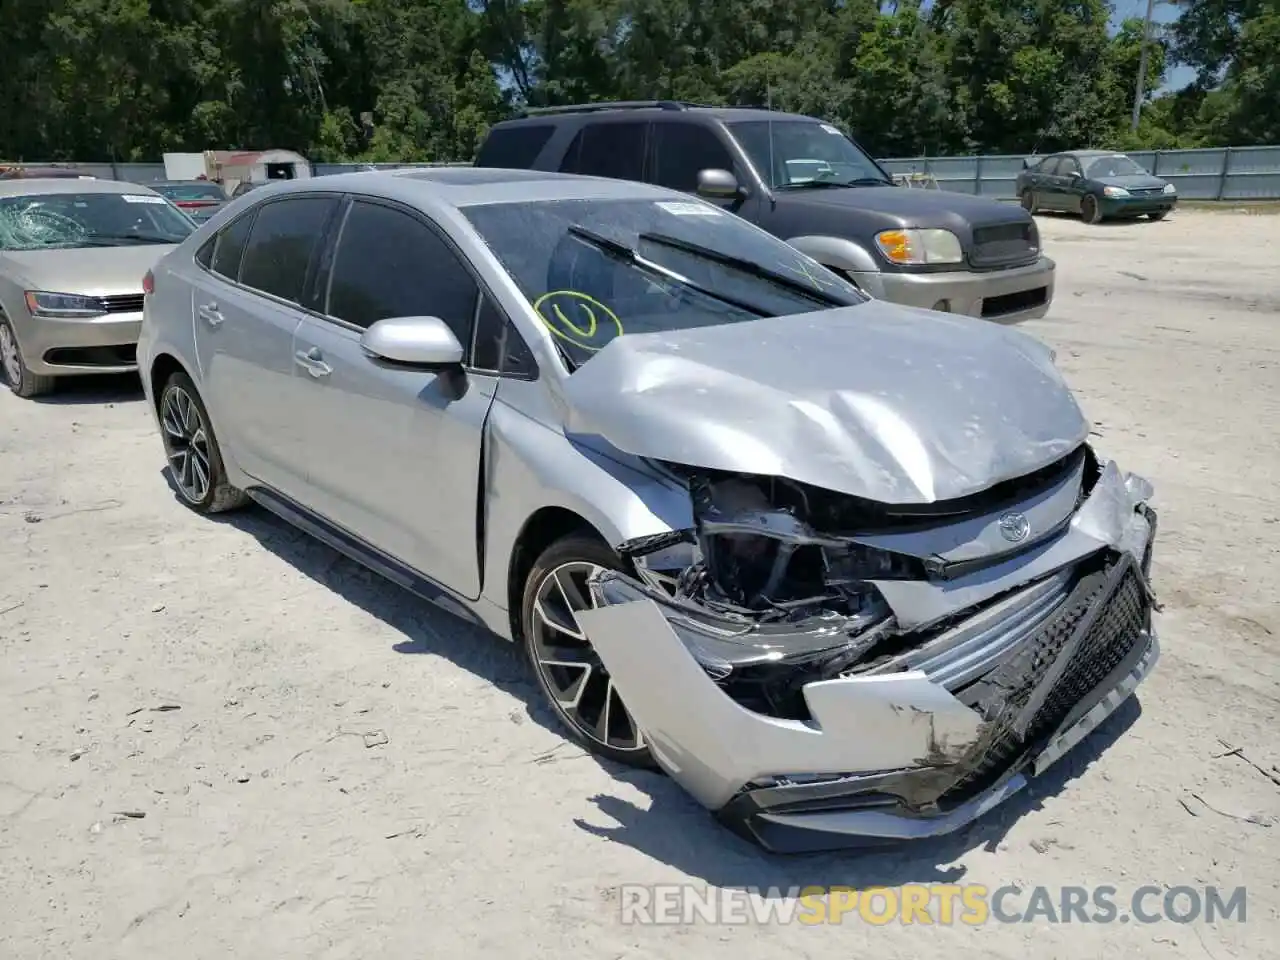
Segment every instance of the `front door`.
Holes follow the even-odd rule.
[[[303,503],[323,517],[391,557],[468,599],[480,594],[479,546],[477,536],[483,430],[496,391],[497,377],[462,370],[426,370],[389,365],[368,355],[361,346],[362,332],[378,320],[395,316],[436,316],[446,321],[465,348],[469,348],[480,293],[478,285],[451,245],[415,212],[360,199],[352,204],[339,234],[323,318],[307,316],[296,330],[293,346],[295,377],[305,385],[305,417],[301,422],[306,446],[307,490]]]
[[[732,152],[722,138],[724,134],[702,123],[663,118],[653,123],[650,135],[649,183],[688,193],[696,193],[699,172],[705,169],[722,169],[734,174],[741,186],[747,187],[748,179],[745,167],[735,160]],[[756,220],[758,197],[748,197],[744,195],[734,198],[701,198],[749,220]]]

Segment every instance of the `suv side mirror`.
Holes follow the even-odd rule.
[[[457,366],[463,362],[464,350],[450,327],[440,318],[427,316],[388,318],[375,322],[362,334],[361,343],[366,352],[376,358],[401,364],[432,368]]]
[[[697,176],[697,193],[701,196],[718,199],[734,198],[740,195],[741,189],[736,177],[728,170],[711,168],[700,170]]]

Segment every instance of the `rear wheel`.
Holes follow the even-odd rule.
[[[643,734],[626,707],[608,671],[578,623],[576,613],[594,606],[586,581],[600,570],[619,570],[622,561],[597,537],[574,533],[554,543],[537,560],[524,586],[521,622],[525,649],[544,695],[565,732],[576,743],[593,754],[634,767],[652,768],[656,766]]]
[[[28,369],[17,340],[16,334],[6,317],[0,315],[0,371],[13,393],[20,397],[29,398],[50,392],[55,384],[55,377],[34,374]]]
[[[1091,195],[1086,195],[1083,199],[1081,205],[1081,215],[1083,222],[1090,224],[1098,224],[1102,219],[1100,206],[1096,198]]]
[[[193,383],[185,373],[178,372],[171,376],[162,391],[159,403],[161,430],[168,466],[168,471],[181,500],[188,506],[201,513],[217,513],[243,506],[247,501],[247,495],[229,483],[220,451],[207,411]]]

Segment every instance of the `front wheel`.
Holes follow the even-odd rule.
[[[1033,215],[1039,211],[1034,192],[1029,189],[1023,191],[1020,197],[1021,206],[1029,213]]]
[[[1091,195],[1086,195],[1083,199],[1081,205],[1081,217],[1084,222],[1090,224],[1098,224],[1102,219],[1100,206],[1096,198]]]
[[[50,392],[56,383],[53,377],[35,374],[28,369],[17,340],[17,336],[6,317],[0,316],[0,369],[13,394],[23,398],[30,398]]]
[[[595,755],[634,767],[653,769],[656,765],[642,732],[627,709],[611,676],[579,625],[576,613],[595,606],[586,581],[598,571],[620,569],[621,561],[608,546],[595,537],[575,533],[554,543],[538,558],[524,585],[521,620],[524,646],[541,689],[561,726],[573,741]]]
[[[1167,215],[1168,211],[1157,211],[1151,213],[1148,215],[1151,221],[1162,221]]]
[[[170,377],[162,391],[159,402],[159,416],[169,475],[180,498],[186,505],[200,513],[217,513],[243,506],[248,499],[245,493],[229,483],[221,453],[206,409],[193,383],[185,373],[178,372]]]

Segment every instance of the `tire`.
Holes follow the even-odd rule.
[[[521,614],[521,641],[544,698],[566,735],[590,754],[632,767],[651,770],[657,767],[643,735],[628,712],[598,656],[578,630],[569,633],[562,628],[577,628],[566,615],[588,596],[584,580],[593,568],[622,569],[622,562],[608,546],[596,537],[576,532],[553,543],[536,560],[523,587]],[[559,586],[567,583],[568,592]]]
[[[1084,222],[1090,224],[1097,224],[1101,222],[1102,218],[1100,205],[1095,197],[1091,195],[1087,195],[1082,199],[1081,206],[1081,217]]]
[[[1157,222],[1163,220],[1167,215],[1169,211],[1159,211],[1148,214],[1150,221]]]
[[[0,314],[0,374],[14,394],[23,398],[31,398],[51,392],[55,385],[55,377],[35,374],[28,369],[14,330],[6,317]]]
[[[1020,194],[1020,202],[1023,209],[1033,216],[1038,212],[1038,207],[1035,196],[1034,191],[1027,189]]]
[[[248,500],[247,494],[228,483],[225,467],[208,413],[192,381],[185,373],[176,372],[169,378],[161,392],[158,408],[169,476],[182,502],[195,511],[205,514],[221,513],[244,506]]]

